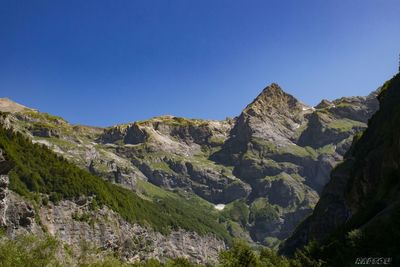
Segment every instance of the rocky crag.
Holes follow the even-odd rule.
[[[398,229],[400,207],[399,203],[400,151],[399,135],[400,115],[400,75],[398,74],[393,78],[384,84],[379,95],[380,109],[370,120],[366,131],[357,135],[351,148],[345,156],[345,160],[332,171],[331,179],[322,192],[321,198],[311,216],[299,225],[294,233],[281,248],[281,252],[290,255],[313,240],[319,242],[319,250],[312,256],[321,258],[330,266],[352,266],[357,257],[377,257],[397,266],[400,262],[398,240],[400,233]]]
[[[276,246],[291,234],[298,223],[311,213],[319,198],[319,194],[329,179],[329,173],[342,159],[346,151],[350,146],[354,135],[364,130],[368,119],[379,108],[375,92],[366,97],[349,97],[330,101],[324,100],[315,107],[307,106],[285,92],[274,83],[263,90],[260,95],[235,118],[222,121],[198,120],[166,116],[105,128],[71,125],[63,119],[22,106],[7,99],[0,100],[0,111],[6,112],[1,118],[2,126],[25,134],[35,143],[43,144],[71,162],[112,183],[119,184],[144,198],[148,197],[142,191],[142,183],[150,183],[166,190],[188,194],[194,194],[217,207],[211,211],[220,213],[220,222],[224,224],[231,235],[272,247]],[[56,209],[59,216],[50,220],[66,225],[61,211],[72,214],[76,208],[77,203],[63,202],[58,206],[51,205],[38,212],[44,224],[62,234],[64,240],[74,240],[75,232],[59,230],[72,228],[46,223]],[[209,245],[211,250],[202,254],[215,255],[221,244],[214,240]],[[97,231],[88,232],[84,234],[103,240],[108,238],[97,238]],[[176,232],[173,236],[186,240],[185,234]],[[137,229],[139,225],[131,225],[129,229]],[[194,237],[193,247],[200,240]],[[99,245],[104,245],[101,240],[93,242]],[[158,251],[153,256],[162,256],[162,252]],[[179,254],[188,256],[190,252]]]
[[[44,238],[49,234],[65,244],[64,249],[61,253],[69,252],[69,255],[59,256],[60,260],[67,256],[69,262],[63,262],[68,266],[75,266],[84,253],[92,257],[100,258],[112,253],[125,262],[135,262],[150,259],[156,259],[162,262],[171,259],[180,257],[187,258],[196,263],[206,263],[215,262],[219,252],[226,247],[224,241],[211,234],[200,234],[182,229],[175,229],[166,234],[162,234],[146,226],[142,226],[136,223],[129,223],[116,212],[104,205],[99,208],[93,209],[95,199],[91,196],[83,196],[78,199],[56,201],[48,201],[48,195],[40,194],[41,201],[37,201],[21,196],[10,189],[9,171],[13,169],[13,162],[8,159],[4,151],[0,149],[0,226],[6,233],[9,238],[18,237],[22,235],[33,234],[39,238]]]

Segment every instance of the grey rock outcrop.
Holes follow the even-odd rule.
[[[4,175],[0,175],[0,227],[4,227],[7,225],[6,221],[7,201],[8,187],[9,181],[8,176]]]
[[[170,258],[183,257],[189,258],[191,261],[199,263],[213,262],[217,257],[219,251],[225,248],[225,243],[210,235],[201,236],[197,233],[180,230],[173,231],[167,235],[160,234],[137,224],[131,224],[122,219],[118,214],[106,208],[94,211],[89,208],[90,199],[82,205],[69,201],[62,201],[56,205],[51,203],[47,206],[40,209],[40,218],[42,223],[49,233],[69,244],[79,251],[82,241],[94,247],[115,251],[119,253],[126,262],[133,262],[153,258],[165,261]]]

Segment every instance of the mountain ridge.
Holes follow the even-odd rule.
[[[267,86],[235,119],[213,120],[187,119],[169,115],[103,128],[97,128],[70,124],[61,118],[36,111],[22,111],[4,115],[1,119],[1,124],[22,133],[36,143],[43,144],[72,163],[107,181],[121,186],[147,199],[142,192],[142,184],[152,184],[163,190],[191,194],[204,200],[209,208],[215,205],[214,211],[221,215],[220,221],[232,237],[238,237],[276,249],[280,242],[290,235],[298,223],[311,213],[318,200],[320,191],[328,180],[330,170],[341,161],[355,134],[365,129],[369,114],[377,108],[376,101],[365,97],[337,100],[336,104],[314,109],[302,103],[276,85]],[[315,138],[325,141],[313,147],[308,145]]]

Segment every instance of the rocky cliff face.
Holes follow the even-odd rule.
[[[117,252],[125,262],[134,262],[149,259],[157,259],[163,262],[169,259],[180,257],[189,258],[192,262],[201,263],[213,262],[217,259],[219,251],[223,250],[225,246],[224,242],[211,235],[202,236],[194,232],[190,232],[183,230],[176,230],[167,235],[163,235],[137,224],[131,224],[122,219],[118,214],[104,207],[100,210],[94,211],[88,208],[90,201],[89,199],[78,204],[70,201],[62,201],[56,205],[52,204],[40,210],[40,218],[43,225],[49,233],[57,237],[61,240],[71,245],[79,252],[81,243],[85,242],[92,247]]]
[[[142,172],[148,181],[154,184],[171,190],[179,188],[192,192],[213,203],[227,203],[239,198],[244,198],[248,195],[250,190],[249,186],[233,176],[230,169],[222,165],[218,166],[208,159],[208,155],[227,138],[231,125],[230,121],[214,121],[192,120],[170,116],[164,116],[141,122],[137,122],[129,125],[113,127],[107,130],[97,139],[100,143],[107,146],[112,139],[114,148],[113,153],[123,158],[130,160],[135,167]]]
[[[348,256],[350,261],[354,261],[354,257],[367,256],[393,257],[394,262],[399,262],[398,253],[398,246],[394,244],[392,240],[397,240],[399,235],[397,228],[399,209],[400,145],[399,140],[400,110],[400,75],[398,74],[383,86],[379,95],[380,109],[369,121],[367,130],[362,134],[357,135],[350,151],[346,154],[344,162],[335,168],[331,175],[331,179],[322,192],[321,197],[312,215],[305,220],[285,243],[281,249],[282,253],[291,254],[298,248],[302,247],[313,239],[323,244],[327,243],[323,255],[335,255],[334,251],[338,245],[344,250],[340,258],[345,261]],[[331,264],[337,263],[338,258],[327,258],[332,260]],[[361,237],[354,241],[355,232]],[[347,115],[354,117],[359,115]]]
[[[1,118],[2,124],[24,133],[37,143],[44,144],[70,161],[113,183],[117,183],[134,191],[138,192],[137,181],[146,181],[168,190],[193,193],[208,201],[221,207],[228,228],[233,236],[250,236],[252,241],[273,247],[291,234],[295,226],[312,212],[322,189],[328,180],[331,169],[341,161],[355,134],[365,129],[368,120],[378,107],[378,103],[373,94],[367,97],[354,97],[322,102],[314,108],[304,104],[285,92],[276,83],[268,87],[235,119],[222,121],[195,120],[168,116],[157,117],[150,120],[104,128],[71,125],[61,118],[29,109],[3,110],[9,112]],[[235,217],[237,203],[241,203],[246,218]]]
[[[332,102],[323,101],[315,108],[307,106],[285,92],[276,84],[272,84],[263,91],[242,113],[237,119],[229,137],[220,150],[213,154],[211,158],[222,164],[233,166],[233,174],[250,185],[252,189],[248,199],[250,203],[260,198],[266,198],[278,211],[279,220],[271,222],[267,229],[264,223],[260,223],[256,220],[247,226],[254,240],[262,242],[269,237],[284,239],[290,235],[296,225],[310,213],[318,200],[318,195],[329,178],[329,174],[333,167],[341,161],[344,154],[350,146],[354,134],[365,129],[366,123],[370,116],[379,106],[374,94],[364,97],[343,98]]]
[[[225,248],[225,243],[212,235],[201,235],[181,229],[175,230],[166,236],[147,227],[127,222],[117,213],[104,206],[98,209],[92,209],[93,197],[84,197],[74,201],[64,200],[57,203],[49,202],[36,208],[29,200],[23,198],[9,189],[9,178],[7,174],[12,167],[12,163],[8,161],[4,152],[0,149],[0,168],[1,172],[0,181],[0,227],[5,230],[10,238],[24,234],[33,234],[40,237],[50,234],[63,242],[71,248],[74,255],[80,255],[90,247],[92,254],[115,253],[125,262],[134,262],[149,259],[157,259],[163,262],[169,259],[180,257],[189,258],[192,262],[201,263],[213,262],[217,259],[219,251]],[[71,264],[75,264],[73,259]]]

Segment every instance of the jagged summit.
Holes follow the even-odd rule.
[[[245,109],[244,112],[250,115],[260,114],[264,114],[266,112],[271,113],[275,113],[272,111],[291,111],[289,112],[302,111],[312,109],[298,100],[293,96],[287,93],[276,83],[272,83],[272,84],[266,87]]]
[[[27,107],[17,103],[13,101],[8,98],[0,98],[0,111],[13,113],[18,112],[25,110],[34,110]]]
[[[316,109],[321,109],[333,107],[335,105],[332,102],[326,99],[323,99],[320,103],[315,106]]]
[[[270,85],[264,88],[261,94],[265,93],[274,94],[280,94],[285,93],[281,87],[280,88],[279,84],[275,83],[271,83]]]
[[[312,112],[312,108],[304,104],[293,96],[287,93],[275,82],[268,86],[256,97],[252,103],[247,106],[240,116],[239,123],[245,123],[251,130],[247,129],[246,131],[255,137],[261,138],[265,138],[269,140],[279,141],[279,143],[288,143],[290,138],[292,137],[297,128],[305,122],[305,115]]]

